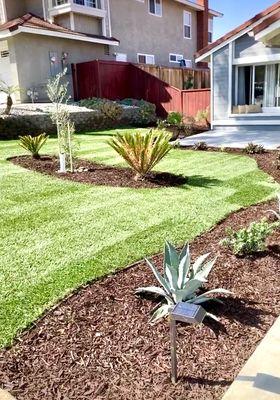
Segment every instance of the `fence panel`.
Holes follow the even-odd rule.
[[[195,116],[198,110],[206,109],[210,104],[210,89],[186,90],[181,90],[172,86],[141,68],[129,63],[105,61],[95,61],[77,64],[72,66],[73,76],[73,83],[76,100],[91,97],[101,97],[113,100],[121,99],[129,97],[137,99],[143,99],[156,105],[158,115],[164,118],[171,111],[177,111],[189,116]],[[195,71],[182,69],[180,74],[184,74],[184,80],[188,77],[195,77]],[[202,71],[199,78],[201,83],[203,79],[207,79],[207,75]]]

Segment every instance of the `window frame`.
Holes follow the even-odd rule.
[[[139,64],[154,65],[155,65],[155,55],[151,54],[141,53],[137,53],[137,61]],[[153,63],[149,63],[145,62],[146,63],[141,63],[139,60],[139,56],[145,56],[146,58],[148,57],[152,57],[153,61]]]
[[[213,25],[214,21],[213,18],[209,18],[208,20],[208,44],[213,43]],[[209,41],[210,36],[209,35],[211,35],[211,41]]]
[[[161,18],[163,14],[163,7],[162,0],[148,0],[148,11],[150,15],[155,16]],[[156,2],[159,1],[160,3],[160,14],[154,13],[151,12],[151,7],[150,9],[151,1],[154,1],[155,5],[155,12],[156,10]]]
[[[191,40],[192,38],[192,13],[190,11],[184,10],[183,13],[183,35],[184,39],[186,39]],[[189,36],[185,36],[185,27],[189,27],[190,29],[190,34]],[[189,17],[190,24],[189,25],[185,23],[185,16],[188,15]]]
[[[180,63],[180,60],[184,59],[184,56],[181,54],[173,53],[169,53],[169,62],[172,63]],[[171,56],[176,56],[176,61],[172,61],[171,58]],[[178,59],[180,56],[181,58],[178,60]]]

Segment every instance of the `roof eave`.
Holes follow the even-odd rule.
[[[87,36],[73,34],[71,33],[55,31],[49,30],[39,29],[28,27],[20,26],[12,32],[9,30],[7,30],[0,32],[0,39],[2,39],[10,37],[20,33],[26,33],[38,35],[48,36],[50,37],[61,38],[80,41],[97,44],[110,45],[115,46],[119,46],[119,41],[115,40],[111,40],[102,38],[95,38]]]

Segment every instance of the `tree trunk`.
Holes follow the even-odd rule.
[[[12,105],[13,107],[13,101],[11,96],[9,95],[8,94],[7,99],[6,108],[4,112],[5,115],[9,115],[11,111]]]

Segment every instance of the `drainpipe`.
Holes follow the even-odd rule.
[[[204,7],[204,11],[198,11],[197,14],[197,52],[208,45],[208,37],[209,9],[209,1],[207,0],[197,0],[197,4],[198,4]],[[209,64],[205,63],[198,63],[197,66],[203,68],[203,67],[207,68]]]
[[[45,0],[42,0],[43,14],[44,20],[48,19],[47,18],[46,11]]]

